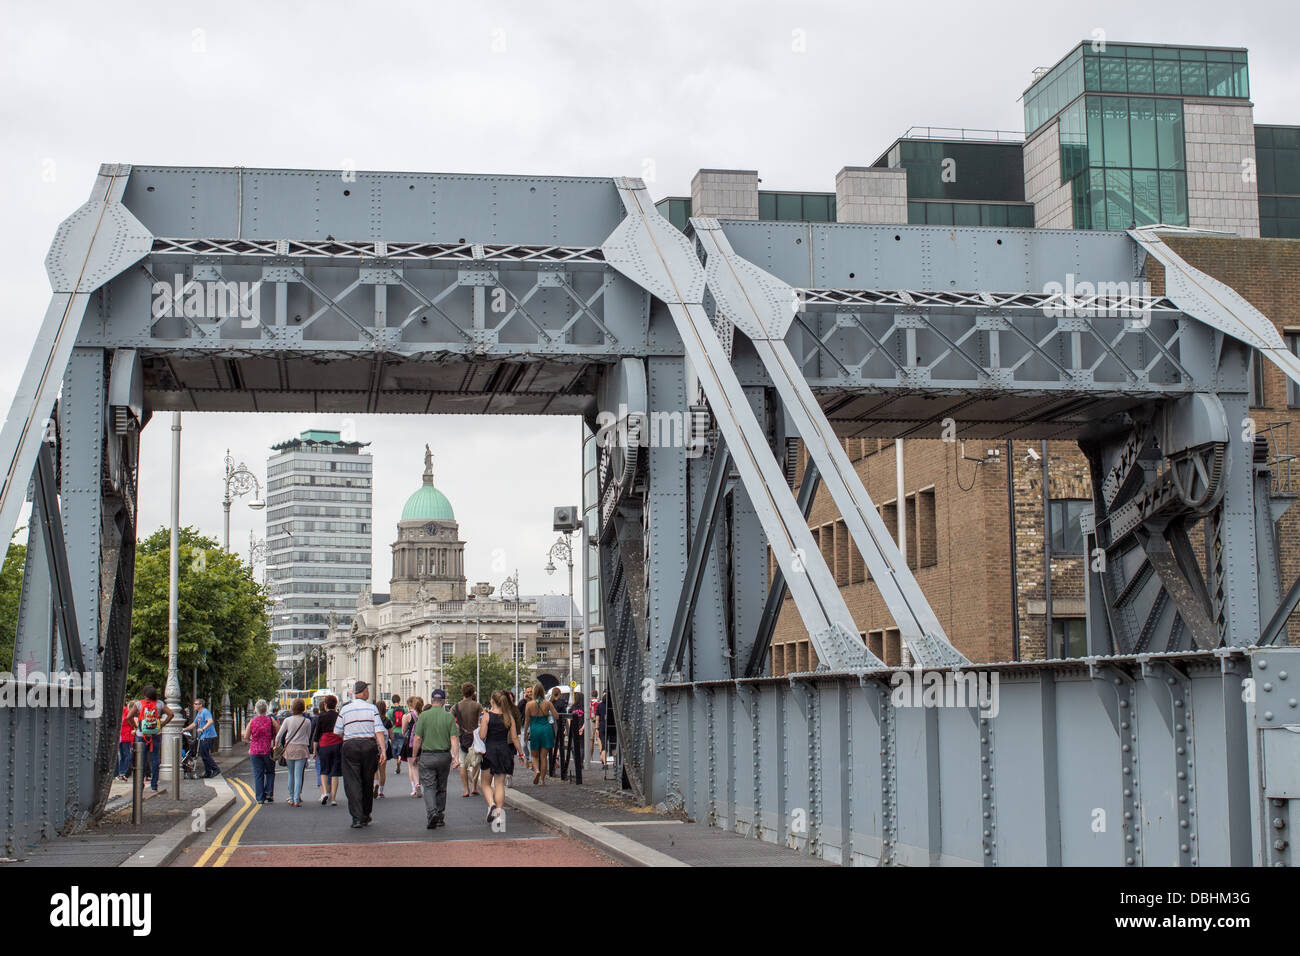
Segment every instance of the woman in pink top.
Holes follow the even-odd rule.
[[[244,732],[244,736],[249,742],[249,752],[254,774],[255,799],[260,804],[273,802],[274,771],[275,766],[271,756],[273,742],[277,732],[275,722],[267,715],[268,705],[264,699],[256,702],[256,714],[249,722]]]

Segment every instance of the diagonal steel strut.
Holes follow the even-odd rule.
[[[803,440],[897,626],[915,660],[923,666],[946,666],[970,663],[949,642],[942,627],[901,554],[783,339],[794,317],[795,290],[737,255],[715,219],[692,217],[691,222],[706,258],[706,280],[720,311],[750,337],[781,398],[786,411]],[[899,521],[906,520],[904,502],[898,502]]]
[[[675,614],[663,663],[662,675],[665,679],[672,673],[680,670],[685,649],[685,636],[695,609],[716,529],[723,511],[728,473],[730,469],[730,455],[725,445],[719,444],[709,471],[703,503],[691,543],[687,569]]]
[[[833,670],[851,670],[884,666],[859,637],[857,627],[807,525],[703,305],[705,286],[704,271],[687,238],[658,213],[640,179],[615,179],[627,215],[602,246],[607,263],[665,302],[714,414],[721,433],[769,541],[774,556],[784,573],[821,664]]]

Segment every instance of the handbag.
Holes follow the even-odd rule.
[[[286,749],[289,743],[289,735],[285,733],[282,740],[278,738],[273,748],[272,757],[276,764],[280,766],[287,766],[287,761],[285,755]],[[310,726],[310,721],[305,717],[301,717],[301,722],[294,732],[294,737],[296,738],[304,723]]]
[[[486,753],[486,744],[482,739],[477,729],[475,729],[473,733],[473,750],[480,754]]]

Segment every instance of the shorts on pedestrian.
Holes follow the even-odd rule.
[[[318,753],[320,760],[320,777],[338,777],[342,776],[341,751],[341,745],[336,745],[318,748]]]

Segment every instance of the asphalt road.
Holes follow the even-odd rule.
[[[449,781],[445,827],[427,830],[424,799],[410,797],[410,783],[405,768],[399,775],[390,761],[385,797],[375,800],[370,826],[353,830],[341,780],[337,791],[338,806],[322,805],[311,761],[306,770],[302,807],[289,806],[287,769],[276,767],[273,804],[254,804],[252,769],[247,763],[227,780],[237,795],[236,805],[175,859],[173,866],[360,866],[376,864],[455,866],[513,866],[517,865],[612,866],[617,864],[587,845],[559,834],[517,811],[507,809],[504,831],[494,831],[486,821],[487,805],[481,796],[464,797],[458,773]]]

